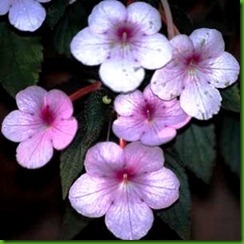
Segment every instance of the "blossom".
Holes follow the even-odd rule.
[[[159,12],[155,8],[144,2],[136,2],[131,4],[126,8],[123,4],[118,1],[112,0],[107,0],[101,2],[95,6],[88,19],[88,26],[76,34],[71,43],[71,52],[76,59],[86,65],[101,65],[99,71],[100,77],[104,84],[116,92],[128,92],[137,88],[143,80],[145,73],[144,68],[149,69],[156,69],[161,67],[171,60],[172,52],[172,48],[166,37],[158,32],[161,27],[161,21]]]
[[[1,0],[0,3],[0,15],[4,15],[9,12],[9,15],[8,15],[10,23],[16,28],[22,31],[28,31],[32,32],[38,29],[42,24],[45,19],[46,15],[46,12],[44,8],[40,3],[44,3],[52,0]]]
[[[112,129],[115,135],[127,141],[135,141],[140,140],[143,144],[153,146],[159,145],[168,142],[176,136],[176,130],[182,127],[189,122],[190,118],[181,108],[178,99],[173,99],[169,101],[164,101],[160,99],[155,95],[152,92],[149,85],[142,92],[138,90],[131,93],[118,95],[114,102],[114,107],[119,116],[113,123]]]
[[[224,88],[230,85],[236,81],[238,77],[240,67],[236,59],[229,53],[224,51],[225,46],[223,38],[221,33],[214,29],[201,28],[194,31],[189,37],[181,34],[170,40],[173,47],[173,56],[171,61],[164,67],[156,71],[153,76],[151,82],[151,88],[154,94],[165,100],[169,100],[178,96],[180,96],[180,104],[184,111],[191,116],[201,120],[209,119],[215,114],[217,114],[220,108],[222,98],[217,88]]]
[[[86,173],[80,176],[74,183],[70,189],[69,194],[69,199],[72,206],[76,211],[85,216],[90,217],[100,217],[105,215],[105,223],[107,227],[117,238],[130,240],[139,239],[146,235],[153,223],[153,213],[151,209],[157,209],[166,208],[173,204],[179,197],[179,188],[180,184],[175,174],[170,170],[164,167],[164,158],[163,151],[158,147],[149,147],[144,145],[139,142],[133,142],[126,145],[123,149],[118,145],[112,142],[100,142],[88,150],[85,159],[85,165]]]
[[[11,112],[6,116],[2,124],[2,132],[5,137],[14,142],[20,142],[17,148],[17,155],[16,155],[18,163],[24,167],[33,169],[44,166],[51,158],[53,154],[53,148],[60,150],[65,148],[72,140],[77,130],[77,121],[72,117],[73,109],[72,103],[67,95],[61,91],[55,89],[48,92],[42,88],[37,86],[31,86],[23,90],[16,94],[16,102],[19,109]]]

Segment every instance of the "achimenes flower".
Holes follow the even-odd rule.
[[[73,208],[82,215],[89,217],[100,217],[105,215],[105,223],[108,229],[118,238],[128,240],[134,240],[142,238],[149,230],[152,226],[154,218],[153,213],[151,209],[159,209],[166,208],[173,204],[179,197],[179,188],[180,184],[175,174],[170,170],[164,167],[164,158],[163,151],[158,147],[148,147],[143,145],[139,142],[135,142],[128,144],[123,149],[118,145],[112,142],[102,142],[97,144],[88,150],[85,159],[85,165],[86,173],[77,179],[72,186],[69,192],[69,199]]]
[[[17,155],[16,155],[18,163],[24,167],[32,169],[44,166],[51,158],[53,154],[53,149],[62,150],[71,142],[75,135],[77,130],[77,123],[76,118],[72,117],[73,109],[72,103],[67,95],[61,91],[57,90],[46,91],[42,88],[37,86],[30,86],[16,95],[16,102],[19,109],[12,112],[6,116],[2,124],[2,132],[5,137],[14,142],[20,142],[17,148]]]
[[[171,60],[172,52],[172,48],[166,37],[161,34],[157,33],[161,27],[161,21],[159,12],[154,8],[148,4],[143,2],[136,2],[131,4],[126,8],[123,4],[118,1],[112,0],[107,0],[101,2],[95,6],[89,17],[88,22],[89,26],[78,33],[73,39],[71,43],[71,52],[75,58],[86,65],[101,65],[99,71],[101,79],[104,84],[116,92],[126,92],[131,91],[137,88],[143,80],[145,73],[144,68],[149,69],[156,69],[161,67]]]
[[[167,100],[180,96],[180,104],[184,111],[191,116],[201,120],[205,120],[209,119],[215,114],[217,114],[220,108],[222,99],[220,93],[216,88],[224,88],[230,85],[236,81],[238,77],[240,68],[236,59],[229,53],[224,51],[225,46],[223,38],[221,33],[214,29],[201,28],[194,31],[190,36],[182,35],[175,36],[171,41],[173,48],[173,57],[170,63],[155,72],[151,81],[151,88],[154,93],[162,99]]]
[[[8,15],[10,23],[16,28],[22,31],[28,31],[32,32],[38,29],[42,24],[46,17],[46,13],[45,8],[39,3],[43,3],[51,1],[52,0],[1,0],[0,3],[0,15],[4,15],[9,12],[9,15]]]
[[[160,99],[155,95],[152,92],[149,85],[144,89],[143,93],[138,90],[128,94],[121,94],[117,96],[114,102],[114,108],[119,116],[114,122],[112,126],[112,130],[117,137],[122,138],[127,141],[135,141],[140,140],[143,144],[153,146],[159,145],[168,142],[176,136],[176,130],[182,127],[189,122],[190,118],[181,108],[178,100],[174,99],[170,101],[164,101]]]

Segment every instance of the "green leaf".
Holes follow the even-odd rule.
[[[85,12],[84,8],[82,4],[78,2],[76,2],[70,6],[66,10],[65,14],[55,29],[53,38],[54,46],[57,51],[59,54],[63,54],[67,56],[70,56],[70,43],[73,37],[87,25],[87,16]]]
[[[63,239],[66,240],[70,240],[76,236],[80,231],[88,225],[91,220],[92,219],[83,216],[74,210],[68,202],[66,205],[63,222]]]
[[[220,132],[219,143],[220,154],[222,155],[225,163],[229,166],[231,170],[239,176],[240,176],[240,154],[241,156],[240,147],[240,122],[239,118],[228,116],[224,116],[222,121],[221,122],[222,127]]]
[[[222,99],[222,107],[227,110],[229,110],[235,112],[240,112],[240,91],[238,87],[237,83],[236,83],[230,87],[227,88],[221,91]]]
[[[29,37],[15,33],[4,24],[0,24],[0,58],[1,62],[0,69],[0,82],[5,89],[13,96],[18,92],[23,89],[29,86],[37,83],[39,78],[39,73],[41,70],[41,64],[43,60],[42,46],[38,37],[29,36]]]
[[[177,135],[176,140],[174,147],[180,158],[183,165],[193,172],[198,177],[206,183],[209,183],[212,173],[213,169],[214,161],[216,157],[215,144],[216,144],[214,126],[213,124],[207,125],[198,125],[192,123],[186,130],[181,133]]]
[[[156,214],[166,223],[183,239],[190,239],[191,233],[191,201],[188,180],[186,173],[183,168],[179,163],[179,161],[176,156],[165,152],[165,157],[166,161],[165,166],[173,171],[177,176],[180,182],[180,193],[178,201],[168,208],[161,210]]]
[[[57,24],[60,19],[64,14],[65,10],[68,5],[69,1],[67,0],[56,0],[51,2],[50,1],[50,6],[48,7],[46,21],[50,28],[53,29],[56,24]]]
[[[80,127],[75,138],[68,148],[62,152],[61,157],[60,171],[62,188],[63,199],[65,199],[67,195],[69,189],[71,185],[81,172],[83,168],[83,162],[85,154],[89,147],[91,147],[94,143],[99,137],[103,129],[105,123],[109,117],[109,113],[111,113],[111,109],[110,105],[103,103],[102,99],[107,93],[102,89],[91,94],[88,98],[84,109],[84,113],[77,116],[78,124],[79,122]]]

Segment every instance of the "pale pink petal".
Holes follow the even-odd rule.
[[[127,92],[135,90],[141,83],[144,77],[145,73],[144,69],[140,65],[140,64],[131,57],[127,50],[123,50],[121,51],[121,47],[117,47],[113,57],[105,61],[101,66],[99,72],[101,78],[104,84],[112,90],[116,92]]]
[[[160,120],[156,120],[152,121],[148,128],[142,136],[141,139],[140,139],[143,144],[150,146],[155,146],[163,144],[168,142],[173,139],[176,135],[176,131],[174,128],[168,127],[164,127],[165,122],[161,119]]]
[[[180,183],[178,179],[174,173],[170,170],[165,167],[155,172],[151,172],[134,178],[132,182],[136,188],[137,196],[145,202],[150,208],[157,209],[166,208],[173,204],[179,197],[179,191]]]
[[[71,52],[74,57],[81,62],[86,65],[98,65],[102,63],[110,54],[110,50],[109,43],[106,39],[106,36],[99,34],[97,34],[93,32],[87,27],[81,31],[76,34],[72,41],[70,45]]]
[[[75,118],[71,117],[71,118],[63,120],[55,121],[55,123],[50,129],[50,139],[51,137],[53,147],[58,150],[62,150],[63,149],[70,144],[74,137],[77,131],[78,125],[78,124]]]
[[[103,33],[110,30],[112,28],[118,23],[123,22],[126,20],[127,14],[125,6],[120,2],[119,1],[109,0],[105,0],[107,1],[102,1],[97,5],[94,7],[88,19],[89,26],[93,32],[98,33]]]
[[[117,183],[108,179],[104,179],[91,176],[87,174],[83,174],[82,176],[77,179],[71,187],[69,191],[69,200],[73,208],[79,213],[85,216],[90,217],[100,217],[104,215],[107,211],[116,196],[113,192],[117,189],[118,185]]]
[[[190,80],[188,81],[186,89],[183,90],[180,99],[180,104],[183,110],[189,115],[198,119],[202,120],[206,120],[212,118],[213,115],[218,113],[219,110],[221,105],[221,101],[222,99],[220,95],[219,91],[210,84],[208,84],[201,76],[200,78],[200,73],[199,77],[195,77],[195,80]]]
[[[147,205],[136,196],[133,187],[130,187],[130,184],[124,184],[116,194],[116,199],[110,207],[107,212],[105,216],[105,223],[108,229],[118,238],[126,240],[137,240],[145,236],[152,226],[154,218],[152,211]]]
[[[134,115],[127,117],[120,116],[117,120],[116,119],[113,123],[112,128],[113,132],[117,137],[122,138],[127,141],[135,141],[139,140],[142,135],[147,128],[147,122],[144,118],[140,119],[137,115],[133,116]]]
[[[38,117],[30,114],[24,113],[18,110],[15,110],[8,114],[5,118],[2,123],[2,132],[5,137],[12,141],[16,142],[20,142],[25,140],[37,133],[44,130],[46,128],[45,127]]]
[[[11,3],[12,3],[12,0],[1,0],[0,3],[0,15],[4,15],[9,11]]]
[[[9,11],[9,19],[10,23],[18,29],[22,31],[30,31],[32,32],[38,29],[42,24],[45,19],[46,15],[46,12],[44,8],[39,2],[31,0],[14,0],[14,5],[13,3]]]
[[[148,4],[143,2],[137,2],[130,4],[127,9],[128,13],[128,22],[136,23],[145,34],[149,35],[154,34],[160,30],[161,26],[161,18],[159,12],[155,8]]]
[[[137,57],[138,61],[140,62],[141,66],[147,69],[156,69],[161,67],[168,63],[171,60],[172,56],[172,48],[169,41],[168,41],[166,37],[161,34],[157,33],[156,34],[149,36],[145,36],[141,37],[141,40],[136,42],[134,51],[133,52],[134,57]]]
[[[73,106],[71,101],[69,97],[63,92],[59,90],[54,90],[56,89],[52,90],[47,93],[46,94],[44,98],[45,103],[48,107],[54,117],[60,119],[66,119],[71,117],[73,113]]]
[[[199,65],[204,65],[204,71],[205,69],[209,72],[205,72],[208,74],[208,80],[211,84],[217,88],[224,88],[234,83],[238,78],[239,73],[240,69],[240,66],[236,59],[230,54],[226,52],[225,51],[222,55],[217,58],[215,58],[211,60],[206,60],[206,64],[201,64]]]
[[[17,155],[16,155],[18,163],[22,166],[26,168],[33,169],[39,168],[45,165],[52,157],[53,153],[53,149],[51,141],[49,134],[44,131],[43,131],[26,140],[26,141],[21,142],[17,148]]]
[[[47,92],[42,88],[37,86],[31,86],[17,93],[16,98],[16,102],[19,109],[20,110],[27,113],[34,114],[39,113],[40,110],[43,105],[44,97]]]
[[[130,116],[136,113],[138,113],[138,111],[141,107],[141,105],[145,103],[145,100],[141,91],[137,90],[131,93],[118,95],[115,99],[114,102],[114,108],[117,113],[122,116]]]
[[[85,160],[84,162],[87,173],[88,173],[92,176],[101,177],[112,177],[116,171],[117,170],[122,168],[125,162],[124,160],[123,151],[121,147],[117,144],[112,142],[100,142],[102,143],[98,143],[89,149],[86,154]]]
[[[162,149],[158,147],[152,147],[146,146],[139,142],[133,142],[129,144],[124,148],[124,152],[126,164],[126,168],[133,170],[137,175],[144,174],[150,172],[156,171],[162,168],[164,164],[164,157]]]
[[[200,29],[194,30],[190,36],[189,36],[193,43],[195,50],[196,53],[200,55],[202,60],[210,58],[218,57],[220,55],[224,52],[225,44],[221,33],[215,29],[202,28]]]

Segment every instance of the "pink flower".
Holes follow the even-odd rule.
[[[52,0],[1,0],[0,3],[0,15],[5,15],[8,11],[10,15],[8,15],[10,23],[16,28],[22,31],[30,31],[32,32],[39,28],[42,24],[45,19],[46,15],[46,11],[45,10],[40,3],[44,3]]]
[[[105,215],[105,223],[107,227],[117,238],[130,240],[139,239],[146,235],[153,223],[153,213],[151,209],[157,209],[166,208],[173,204],[179,197],[179,188],[180,184],[175,174],[170,170],[163,166],[164,162],[163,151],[158,147],[148,147],[143,145],[139,142],[134,142],[127,145],[124,149],[112,142],[102,142],[97,144],[88,150],[85,159],[85,168],[87,173],[78,178],[72,186],[69,192],[69,199],[73,208],[82,215],[89,217],[100,217]]]
[[[114,121],[112,128],[114,133],[117,137],[122,138],[127,141],[135,141],[140,140],[143,144],[153,146],[159,145],[168,142],[176,136],[176,130],[182,127],[189,122],[190,118],[181,108],[178,100],[174,99],[170,101],[163,101],[153,94],[149,86],[147,86],[142,93],[141,91],[137,90],[131,93],[118,95],[114,102],[114,107],[119,116],[117,120]]]
[[[184,111],[191,116],[201,120],[208,119],[218,112],[220,108],[222,99],[220,93],[216,88],[224,88],[230,85],[236,81],[238,77],[240,68],[238,63],[232,55],[224,51],[224,41],[220,32],[213,29],[202,28],[194,31],[189,37],[185,35],[179,35],[170,40],[173,47],[173,56],[172,61],[162,68],[156,71],[153,76],[151,82],[151,88],[153,92],[162,99],[167,100],[180,96],[180,104]]]
[[[67,95],[61,91],[57,90],[46,91],[40,87],[36,86],[31,86],[20,92],[16,96],[16,100],[19,110],[12,111],[11,113],[6,116],[2,124],[2,132],[5,137],[14,142],[20,142],[17,148],[17,155],[16,155],[18,163],[24,167],[33,169],[44,166],[51,158],[53,154],[53,148],[60,150],[65,148],[73,139],[77,130],[77,121],[72,117],[73,109],[72,103]]]
[[[149,69],[155,69],[161,67],[171,60],[172,52],[172,48],[166,37],[161,34],[157,33],[161,27],[161,21],[159,12],[154,8],[148,4],[143,2],[136,2],[131,4],[126,8],[121,2],[113,0],[106,0],[99,3],[93,10],[88,20],[89,26],[78,33],[73,39],[71,43],[71,52],[75,58],[86,65],[101,65],[99,71],[101,79],[104,84],[116,92],[126,92],[131,91],[137,88],[143,80],[145,73],[144,68]]]

